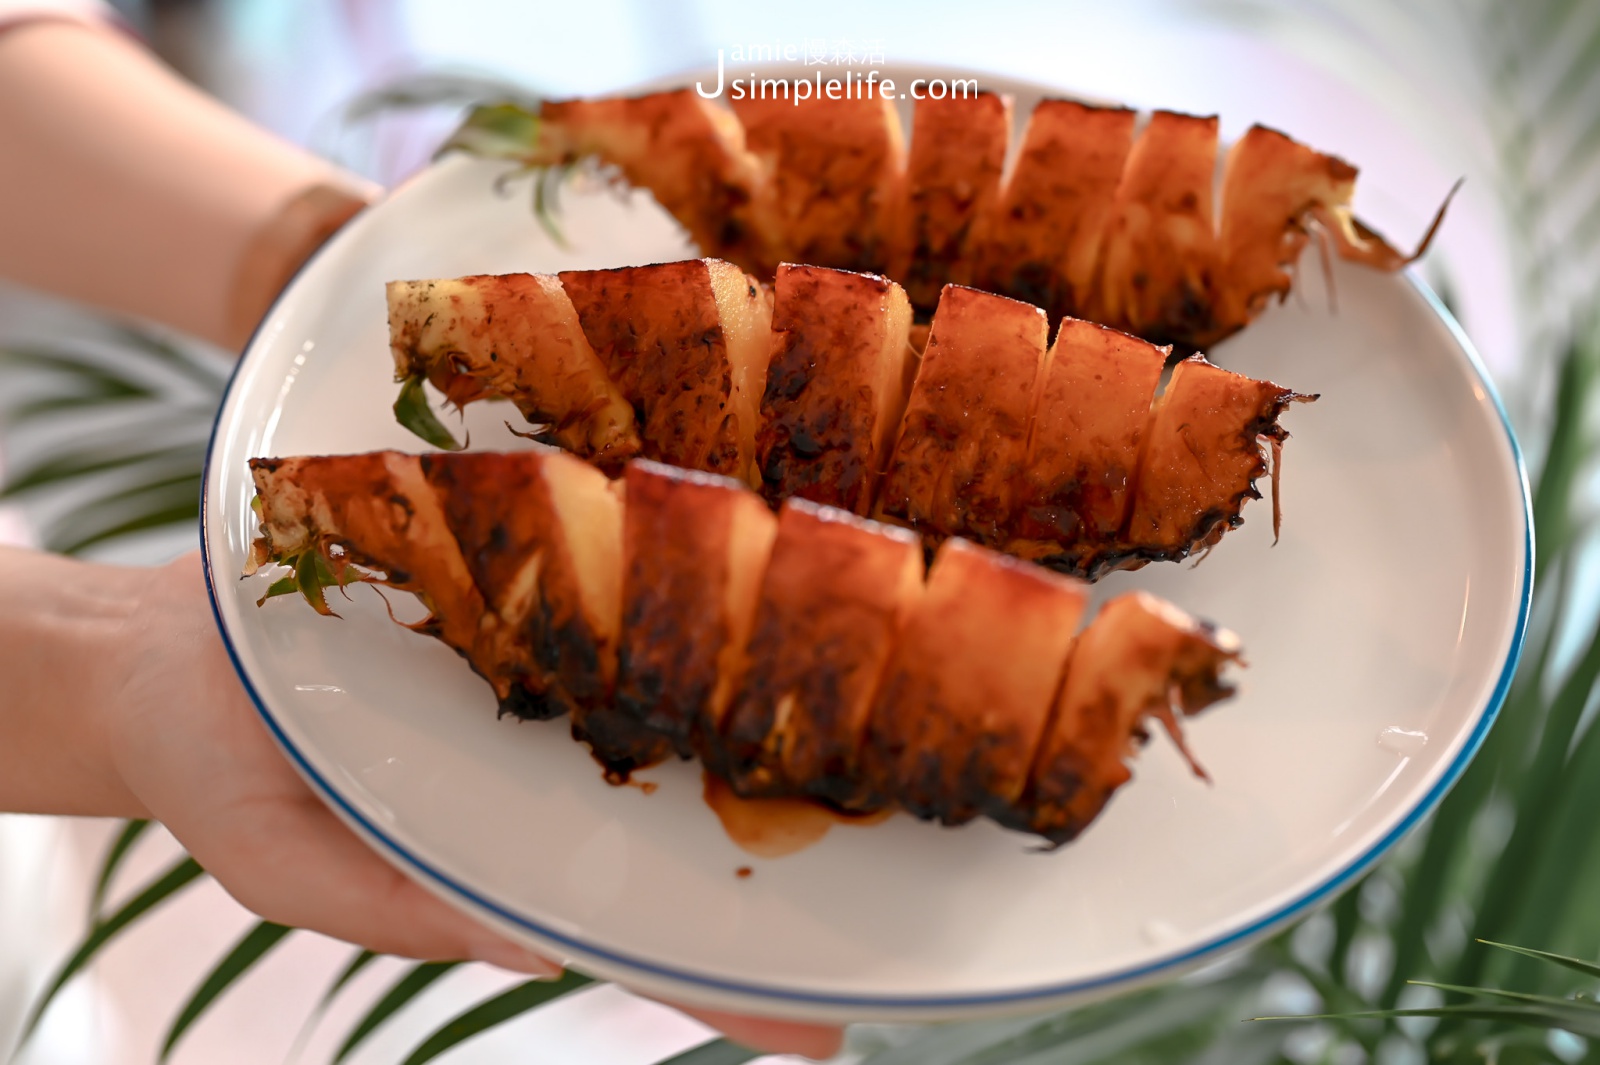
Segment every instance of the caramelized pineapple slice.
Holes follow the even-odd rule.
[[[880,790],[916,816],[958,825],[985,812],[1009,809],[1019,800],[1048,719],[1070,645],[1087,600],[1087,585],[952,537],[942,543],[929,573],[926,589],[900,632],[871,714],[866,748],[867,774]]]
[[[1016,164],[996,206],[981,225],[981,238],[974,249],[973,286],[1002,293],[1043,306],[1053,321],[1065,315],[1081,314],[1089,302],[1103,241],[1132,141],[1136,112],[1121,107],[1097,107],[1066,100],[1042,100],[1030,115]]]
[[[1293,282],[1287,268],[1294,264],[1309,237],[1304,222],[1313,214],[1335,223],[1348,217],[1358,170],[1334,156],[1319,153],[1278,132],[1258,125],[1251,128],[1228,152],[1223,176],[1220,234],[1220,269],[1214,284],[1215,330],[1200,342],[1212,343],[1242,327],[1264,310],[1271,298],[1287,296]]]
[[[395,281],[387,285],[391,347],[399,380],[424,376],[458,406],[486,396],[509,398],[528,421],[548,427],[543,434],[562,447],[613,468],[639,451],[639,439],[633,411],[613,384],[583,333],[573,306],[555,276],[515,274],[427,281]]]
[[[616,540],[617,504],[603,473],[560,451],[540,449],[509,453],[469,453],[423,456],[420,465],[440,504],[450,530],[492,618],[484,627],[498,639],[520,645],[526,660],[520,664],[528,685],[521,702],[501,707],[521,717],[552,717],[603,701],[616,666],[615,569],[620,557]]]
[[[686,228],[696,245],[706,254],[730,258],[766,276],[780,260],[752,213],[752,203],[761,175],[756,159],[746,149],[743,127],[731,113],[687,88],[631,98],[549,101],[543,104],[538,142],[528,162],[532,165],[565,165],[592,155],[619,168],[629,184],[649,190],[661,206]]]
[[[1196,355],[1176,365],[1164,394],[1153,405],[1126,541],[1144,557],[1157,560],[1182,558],[1192,549],[1215,544],[1226,531],[1242,524],[1241,509],[1246,499],[1261,498],[1254,481],[1268,470],[1261,441],[1277,446],[1288,435],[1276,422],[1289,403],[1314,400],[1277,385],[1225,371]],[[1274,531],[1279,513],[1274,502]]]
[[[777,532],[777,520],[758,497],[730,479],[636,460],[627,467],[623,544],[622,625],[616,700],[620,710],[671,741],[681,756],[691,755],[697,737],[715,734],[741,671],[741,661],[753,622],[760,582]]]
[[[798,103],[787,98],[735,99],[730,103],[744,127],[747,146],[764,167],[765,183],[757,192],[756,211],[761,231],[774,233],[782,260],[821,264],[849,270],[882,271],[888,266],[905,179],[904,137],[894,102],[875,96],[869,99],[810,99]]]
[[[261,535],[254,545],[254,562],[291,564],[310,553],[334,562],[336,573],[349,563],[382,572],[381,583],[417,594],[431,616],[415,628],[434,635],[469,658],[477,670],[494,682],[500,699],[509,698],[509,686],[493,680],[498,666],[490,647],[479,647],[479,620],[486,606],[451,531],[445,514],[416,456],[381,452],[347,456],[250,459],[250,465],[260,504]],[[333,547],[341,548],[343,555],[334,558]]]
[[[773,504],[794,495],[864,514],[869,508],[877,476],[887,463],[916,365],[908,341],[912,313],[904,291],[893,282],[874,275],[784,263],[776,277],[771,361],[768,367],[757,444],[757,461],[763,492]]]
[[[1082,316],[1158,342],[1189,342],[1193,337],[1207,335],[1212,326],[1211,287],[1218,262],[1212,208],[1217,144],[1217,119],[1156,111],[1133,145],[1116,192],[1100,259],[1098,285]]]
[[[1118,541],[1129,511],[1133,483],[1151,405],[1168,351],[1128,335],[1078,319],[1064,318],[1043,370],[1017,512],[1007,552],[1094,580],[1117,561]]]
[[[877,505],[879,515],[938,535],[963,535],[990,546],[1005,542],[1024,460],[1030,419],[1040,365],[1046,353],[1047,325],[1044,311],[1032,305],[959,286],[948,286],[941,297]]]
[[[993,210],[1010,139],[1012,116],[1011,97],[985,92],[970,98],[923,99],[916,101],[907,170],[905,212],[890,275],[902,279],[913,306],[922,314],[931,315],[945,283],[972,284],[969,250],[973,250],[977,221]]]
[[[1126,763],[1145,736],[1144,721],[1151,714],[1161,719],[1186,756],[1177,715],[1192,715],[1233,693],[1219,678],[1224,665],[1241,660],[1237,636],[1194,620],[1172,605],[1143,592],[1133,592],[1109,601],[1074,642],[1053,716],[1038,751],[1026,792],[1013,813],[996,818],[1061,844],[1072,839],[1097,816],[1115,790],[1132,777]]]
[[[584,332],[621,395],[631,404],[640,427],[643,455],[672,464],[749,479],[754,477],[752,455],[770,340],[771,304],[767,291],[737,268],[719,260],[704,259],[612,270],[563,272],[559,277],[575,307]]]
[[[844,806],[864,804],[857,764],[872,700],[891,649],[895,630],[922,593],[923,565],[920,542],[908,531],[865,521],[838,509],[790,499],[780,511],[776,538],[762,582],[742,678],[707,760],[743,796],[810,794]]]

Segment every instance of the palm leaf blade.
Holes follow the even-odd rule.
[[[94,958],[111,940],[150,910],[171,897],[203,875],[204,871],[193,858],[186,857],[177,863],[104,921],[95,925],[74,953],[49,981],[46,990],[34,1004],[23,1026],[19,1046],[29,1038],[51,1003],[64,986]]]
[[[165,1036],[158,1060],[164,1063],[183,1036],[217,998],[283,940],[294,928],[263,921],[256,924],[207,975],[197,989],[180,1010]]]
[[[403,1065],[422,1065],[461,1043],[538,1006],[592,983],[592,979],[569,970],[555,981],[532,980],[523,982],[459,1014],[420,1043],[404,1060]]]

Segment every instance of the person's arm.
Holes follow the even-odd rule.
[[[377,193],[377,188],[260,129],[184,82],[116,29],[66,21],[37,21],[0,32],[0,271],[1,277],[112,310],[147,318],[237,350],[290,275],[331,233]]]
[[[307,787],[276,748],[234,674],[212,620],[197,554],[151,569],[91,564],[22,549],[0,547],[0,811],[157,818],[239,902],[269,920],[319,931],[385,953],[436,959],[470,958],[537,975],[556,975],[560,968],[456,912],[401,874],[355,837]],[[835,1028],[754,1018],[679,1006],[683,1010],[748,1045],[824,1058],[838,1049],[840,1034]]]

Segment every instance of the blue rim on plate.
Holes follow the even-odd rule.
[[[477,908],[542,939],[643,974],[749,998],[812,1006],[933,1012],[1056,1002],[1122,985],[1130,988],[1168,973],[1176,975],[1239,944],[1286,924],[1354,881],[1433,811],[1479,750],[1505,701],[1521,655],[1530,616],[1535,545],[1530,492],[1522,452],[1502,401],[1470,339],[1448,309],[1425,283],[1408,270],[1404,276],[1448,329],[1498,416],[1517,474],[1522,503],[1524,561],[1517,617],[1504,663],[1490,697],[1466,741],[1449,766],[1407,816],[1357,858],[1304,894],[1242,927],[1166,957],[1091,978],[1009,992],[954,996],[834,995],[711,977],[602,948],[544,925],[487,898],[415,854],[381,830],[327,781],[288,737],[265,704],[244,667],[223,618],[212,572],[211,546],[205,529],[210,507],[212,459],[217,450],[222,417],[245,360],[239,359],[223,395],[207,452],[202,484],[200,541],[207,590],[218,631],[239,679],[271,735],[324,800],[400,865]],[[337,233],[290,280],[283,292],[338,239]],[[260,325],[244,349],[254,346]]]

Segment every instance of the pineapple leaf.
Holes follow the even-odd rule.
[[[429,404],[424,388],[424,377],[414,376],[405,380],[393,408],[396,419],[400,425],[433,446],[449,451],[460,451],[463,447],[440,421]]]
[[[152,823],[149,819],[135,819],[124,822],[121,830],[113,841],[102,861],[91,896],[89,907],[89,920],[96,924],[102,917],[105,901],[116,872],[137,841],[150,827]]]
[[[532,107],[512,102],[475,105],[439,150],[440,155],[453,151],[462,151],[486,159],[524,161],[532,155],[537,144],[540,126],[539,114]]]
[[[158,1061],[165,1063],[182,1037],[218,997],[295,929],[263,920],[256,924],[207,975],[173,1021],[164,1039]]]
[[[530,980],[519,984],[459,1014],[426,1038],[404,1060],[403,1065],[422,1065],[458,1045],[525,1012],[592,983],[591,978],[569,971],[554,981]]]

